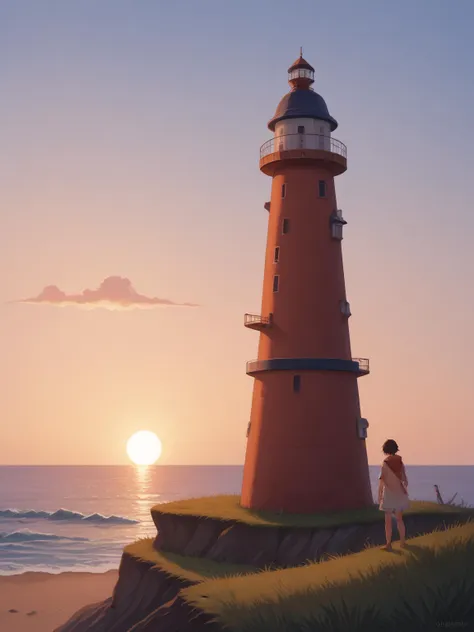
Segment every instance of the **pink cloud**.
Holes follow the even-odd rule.
[[[38,296],[17,301],[17,303],[44,304],[63,306],[73,305],[91,308],[100,307],[108,309],[120,309],[151,308],[161,306],[181,306],[196,307],[197,305],[190,303],[177,303],[165,298],[149,297],[139,294],[134,288],[130,280],[126,278],[117,276],[110,276],[101,283],[97,290],[84,289],[81,294],[67,294],[56,286],[46,286]]]

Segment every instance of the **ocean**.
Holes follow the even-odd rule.
[[[158,466],[145,467],[123,466],[0,466],[0,575],[18,574],[28,571],[44,571],[52,573],[67,571],[103,572],[118,567],[124,545],[140,537],[155,536],[156,530],[151,519],[150,508],[156,504],[184,498],[218,494],[239,493],[242,477],[242,466]],[[474,506],[474,466],[407,466],[410,498],[435,501],[434,483],[438,485],[445,501],[457,493],[456,502],[461,501]],[[370,470],[373,492],[376,492],[379,466],[371,466]]]

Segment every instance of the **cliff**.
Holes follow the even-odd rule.
[[[228,505],[224,520],[215,517],[215,507],[206,506],[206,515],[186,514],[185,509],[197,509],[201,499],[189,501],[184,505],[180,502],[154,506],[151,511],[158,534],[154,543],[155,549],[208,559],[217,562],[228,562],[262,567],[292,567],[305,563],[309,560],[318,561],[334,555],[343,555],[362,550],[369,546],[377,546],[385,543],[384,516],[378,509],[322,516],[281,516],[265,514],[241,514],[238,506],[233,516]],[[456,507],[441,507],[432,503],[414,502],[404,518],[408,536],[412,537],[465,521],[471,517],[472,512]],[[399,537],[394,529],[394,541]],[[231,497],[221,497],[227,502]],[[219,503],[219,497],[215,497],[215,502]]]
[[[357,552],[385,542],[383,516],[380,512],[369,510],[365,513],[324,517],[266,517],[249,514],[247,524],[238,516],[223,512],[223,519],[216,517],[214,509],[198,516],[196,501],[189,501],[190,512],[186,515],[178,502],[152,508],[152,515],[158,531],[156,538],[141,540],[125,548],[119,570],[119,578],[112,597],[101,603],[87,606],[54,632],[134,632],[140,630],[171,632],[197,632],[201,630],[216,632],[223,629],[209,615],[186,600],[186,589],[209,579],[256,573],[257,569],[295,567],[310,561],[321,561],[334,556]],[[446,509],[427,503],[413,503],[413,509],[404,517],[408,536],[413,537],[469,520],[473,512],[452,507]]]
[[[131,630],[155,630],[174,631],[179,630],[185,632],[189,630],[199,631],[205,627],[206,631],[213,632],[221,629],[211,623],[209,617],[196,610],[179,597],[180,590],[205,580],[206,575],[219,576],[218,569],[210,568],[201,575],[186,564],[186,560],[177,556],[162,556],[154,551],[151,539],[138,541],[124,550],[119,569],[119,578],[114,590],[112,597],[100,603],[89,605],[79,611],[66,623],[54,632],[127,632]],[[230,568],[229,572],[236,573],[235,569]]]

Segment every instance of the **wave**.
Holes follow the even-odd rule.
[[[42,519],[56,521],[85,522],[95,524],[139,524],[138,520],[115,515],[107,516],[97,513],[88,515],[64,509],[60,509],[54,512],[31,510],[4,509],[0,511],[0,519]]]
[[[66,563],[54,565],[50,565],[43,563],[36,563],[33,561],[30,563],[19,563],[13,562],[6,564],[0,564],[0,577],[5,576],[11,576],[20,575],[28,572],[33,573],[41,573],[51,575],[56,575],[64,573],[76,573],[101,574],[113,571],[116,573],[120,563],[120,556],[115,559],[104,562],[95,561],[90,564],[81,564],[80,562],[76,564]]]
[[[67,537],[51,534],[34,532],[28,529],[25,529],[9,533],[5,532],[0,532],[0,545],[4,543],[17,543],[39,541],[58,541],[81,542],[89,542],[89,538],[77,537]]]

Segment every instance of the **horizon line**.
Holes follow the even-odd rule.
[[[148,465],[139,465],[132,463],[106,464],[24,464],[0,464],[0,467],[131,467],[135,468],[152,467],[244,467],[244,463],[232,464],[233,463],[213,464],[170,464],[156,463]],[[447,464],[440,464],[434,463],[428,464],[410,463],[406,463],[407,467],[474,467],[474,463],[465,463],[457,464],[453,463]],[[371,467],[380,466],[380,463],[373,463],[368,465]]]

